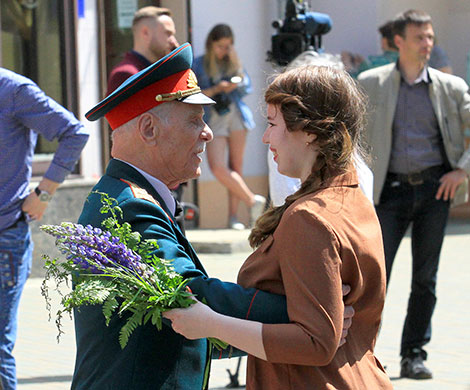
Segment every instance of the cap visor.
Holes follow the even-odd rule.
[[[204,105],[215,104],[216,102],[207,96],[202,93],[198,92],[200,93],[193,94],[178,100],[179,101],[184,103],[193,104],[199,104]]]

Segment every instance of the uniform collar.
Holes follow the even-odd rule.
[[[162,182],[141,169],[125,161],[118,159],[114,159],[130,166],[140,173],[152,186],[155,190],[160,196],[164,202],[167,208],[171,213],[171,215],[175,215],[176,204],[175,200],[170,191],[168,187]]]

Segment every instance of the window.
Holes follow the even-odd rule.
[[[75,35],[75,0],[1,0],[0,7],[0,65],[25,76],[36,82],[46,94],[71,111],[78,115],[77,96]],[[57,146],[57,142],[49,142],[40,135],[36,147],[33,168],[33,175],[42,175],[47,168]]]

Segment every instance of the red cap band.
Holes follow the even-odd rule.
[[[163,101],[157,101],[156,96],[160,94],[165,94],[180,91],[184,91],[188,89],[188,79],[192,69],[188,69],[169,76],[144,88],[125,100],[105,114],[105,117],[113,130],[117,128],[132,119],[158,105],[164,103]]]

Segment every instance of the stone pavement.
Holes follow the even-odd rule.
[[[470,337],[469,333],[470,313],[468,302],[470,274],[470,222],[455,220],[450,223],[444,244],[438,282],[438,301],[433,323],[433,338],[427,349],[429,353],[428,365],[432,369],[435,379],[424,381],[415,381],[399,378],[399,359],[398,355],[400,335],[406,308],[406,300],[409,292],[410,278],[410,241],[408,237],[403,241],[398,253],[385,307],[383,323],[376,347],[376,354],[380,361],[385,365],[396,390],[470,390],[470,364],[467,359],[470,348]],[[19,332],[15,353],[17,359],[19,383],[19,390],[62,390],[69,389],[74,360],[75,349],[72,322],[64,319],[66,333],[57,345],[56,338],[57,333],[54,323],[48,321],[43,299],[40,294],[41,278],[32,278],[27,283],[20,307]],[[210,275],[233,281],[240,266],[249,253],[240,241],[246,239],[248,232],[218,231],[209,230],[188,231],[188,237],[196,241],[202,251],[209,251],[207,241],[224,244],[225,254],[215,253],[201,254],[201,259]],[[229,382],[227,370],[235,371],[238,359],[213,361],[210,389],[223,389]],[[239,379],[243,385],[246,358],[242,358]],[[232,253],[237,250],[246,251]],[[230,241],[237,242],[232,245]]]

